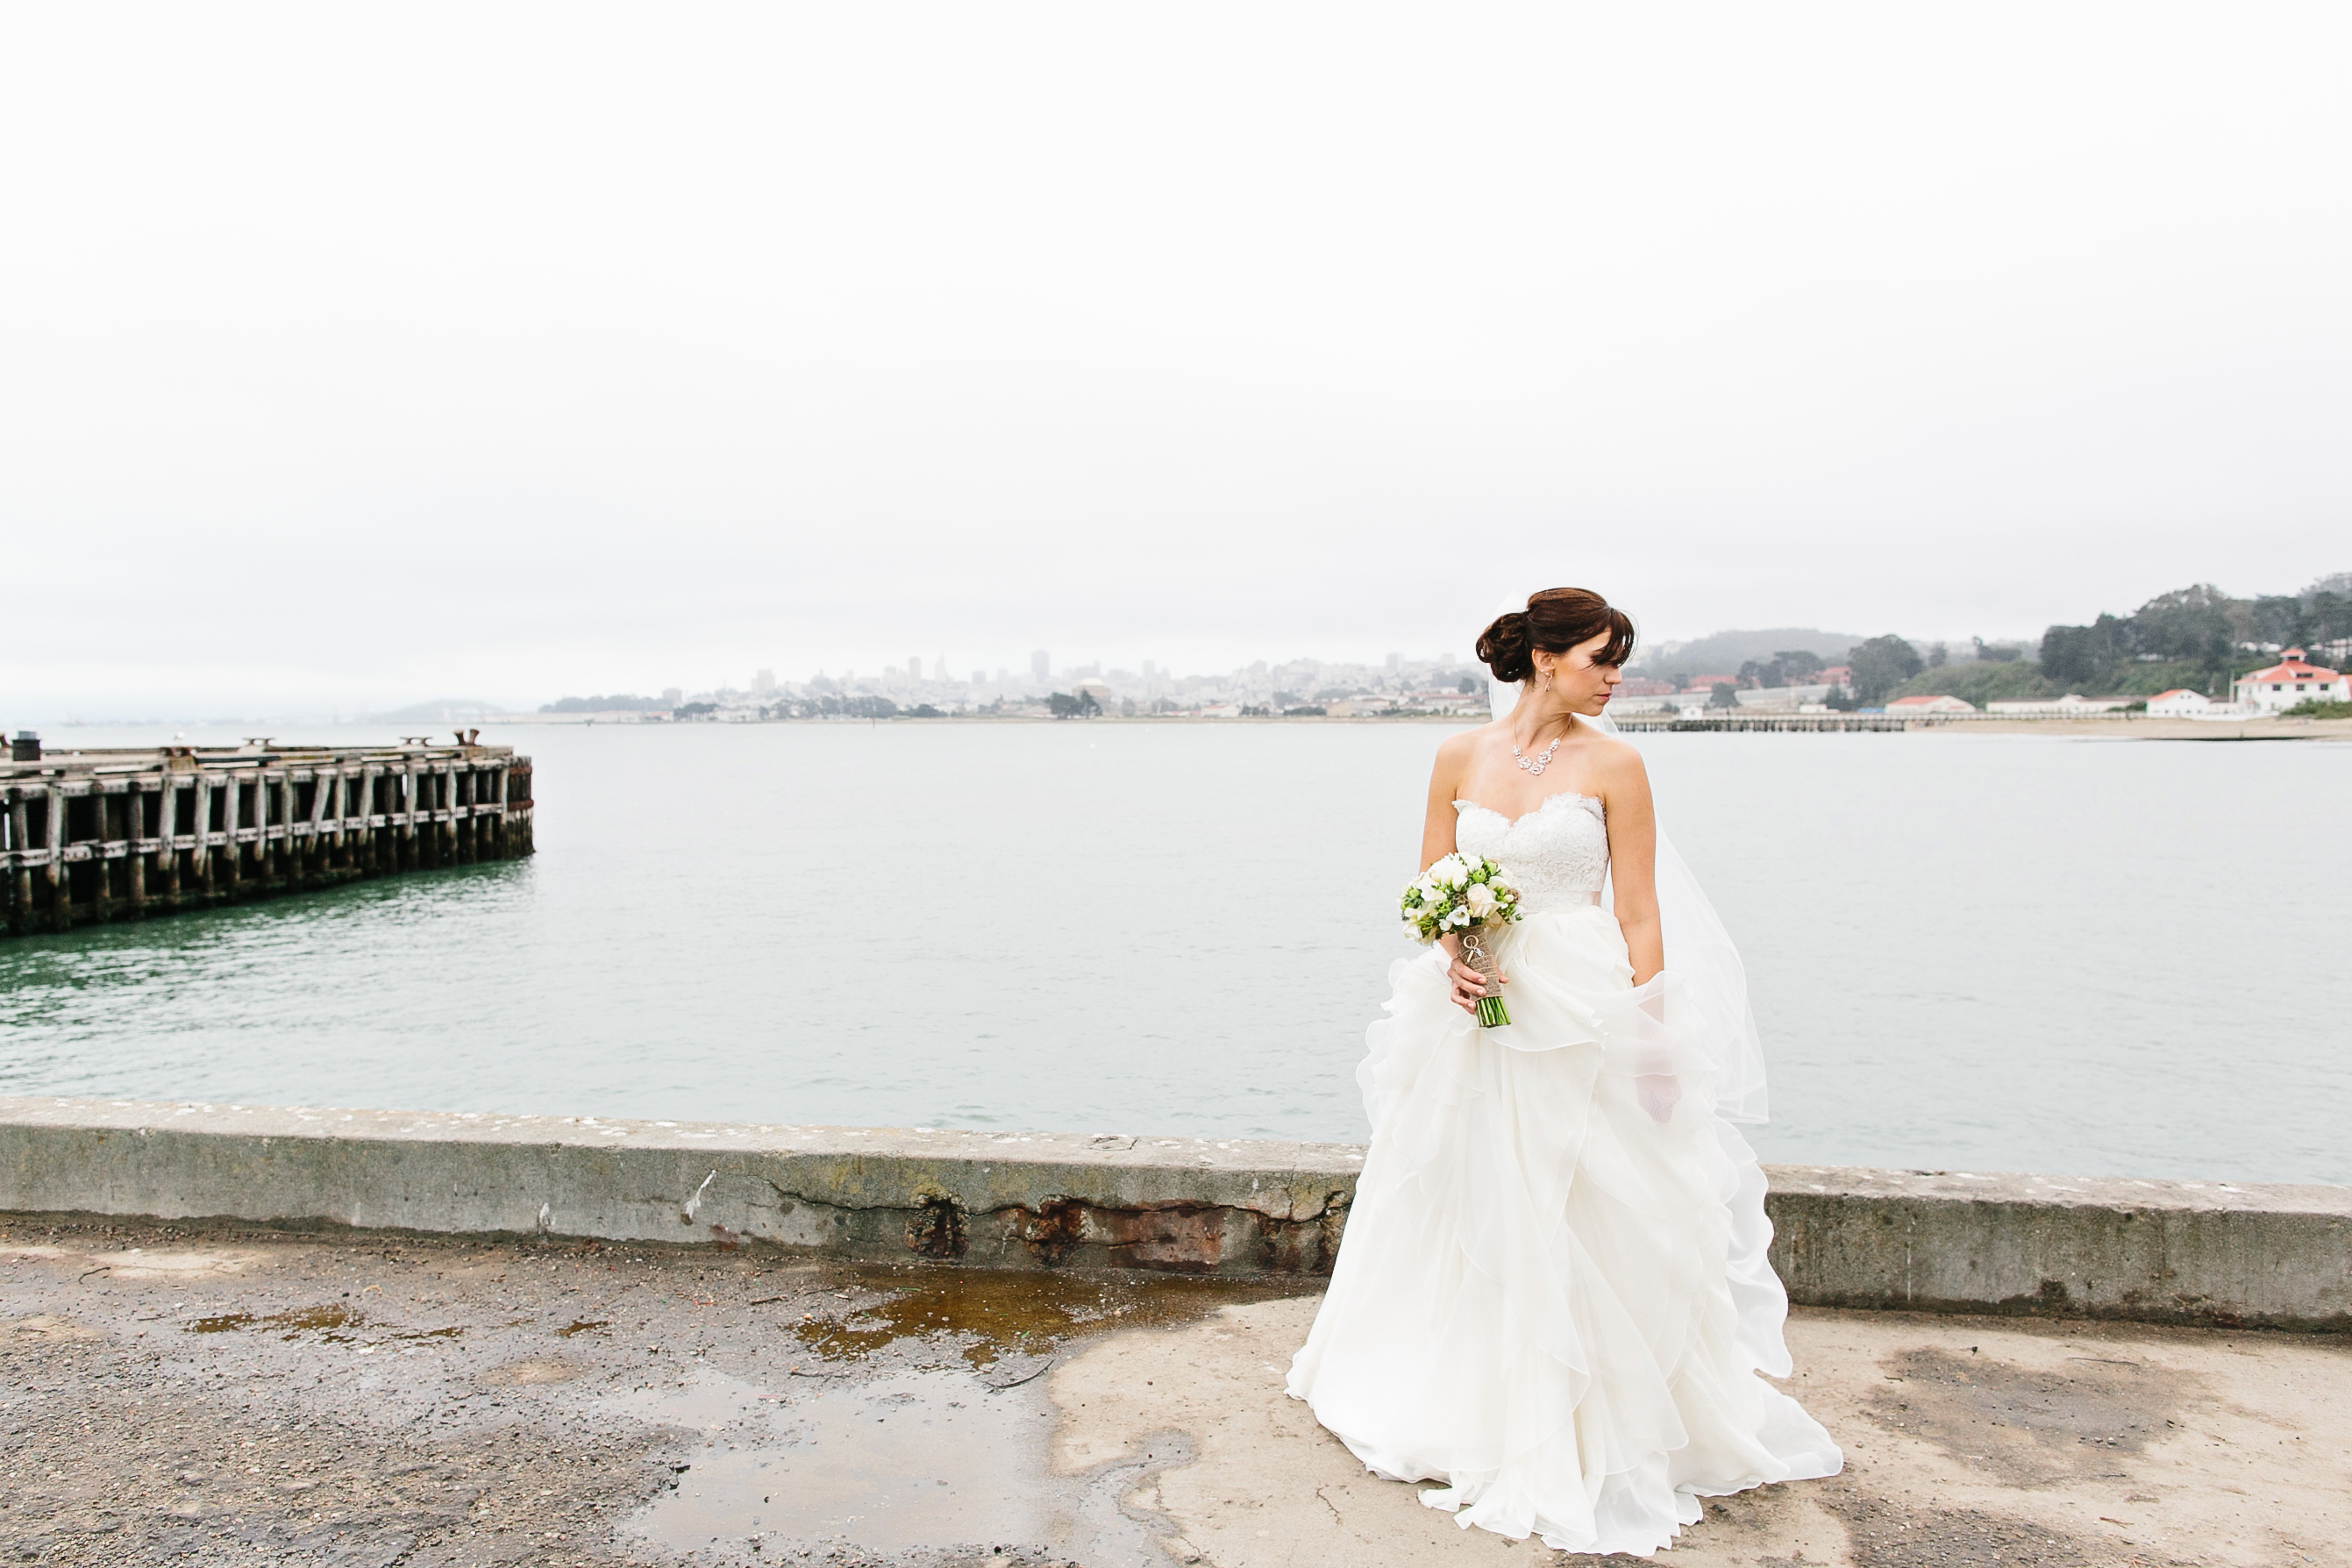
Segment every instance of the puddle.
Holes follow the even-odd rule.
[[[576,1320],[565,1327],[554,1331],[555,1336],[567,1338],[610,1327],[610,1321],[593,1321]]]
[[[790,1329],[794,1337],[825,1362],[856,1361],[904,1340],[938,1340],[954,1344],[968,1365],[982,1369],[1008,1357],[1048,1354],[1066,1340],[1124,1329],[1164,1326],[1191,1321],[1222,1306],[1296,1294],[1298,1287],[1184,1277],[1151,1278],[968,1268],[871,1270],[858,1297],[879,1291],[884,1299],[849,1306],[839,1321],[806,1317]]]
[[[1099,1568],[1158,1563],[1151,1525],[1119,1506],[1147,1470],[1189,1461],[1190,1447],[1181,1436],[1152,1444],[1150,1458],[1071,1479],[1049,1475],[1046,1450],[1054,1412],[1039,1393],[995,1393],[967,1371],[909,1369],[774,1395],[740,1379],[709,1373],[683,1388],[638,1392],[610,1402],[656,1420],[701,1429],[707,1440],[687,1455],[670,1488],[627,1522],[631,1533],[677,1554],[750,1542],[842,1541],[879,1551],[971,1543],[1051,1543]]]
[[[1073,1479],[1053,1476],[1047,1452],[1055,1415],[1041,1378],[1066,1344],[1108,1331],[1190,1321],[1228,1304],[1297,1294],[1298,1286],[1208,1279],[877,1266],[859,1270],[852,1289],[802,1299],[802,1320],[785,1326],[810,1359],[777,1365],[760,1384],[703,1369],[686,1383],[601,1397],[597,1407],[701,1432],[669,1489],[633,1517],[626,1528],[653,1544],[680,1554],[756,1542],[844,1541],[877,1552],[969,1543],[1042,1543],[1099,1568],[1161,1563],[1154,1541],[1166,1526],[1130,1512],[1121,1502],[1150,1472],[1191,1460],[1187,1439],[1161,1433],[1139,1455]]]
[[[278,1332],[289,1342],[307,1332],[316,1332],[327,1342],[348,1342],[357,1335],[335,1331],[358,1330],[367,1321],[362,1313],[341,1306],[326,1306],[261,1315],[241,1312],[198,1318],[186,1325],[186,1331],[202,1334],[252,1331]]]
[[[751,1429],[700,1447],[671,1489],[644,1511],[640,1531],[671,1551],[689,1551],[722,1539],[767,1536],[793,1540],[844,1538],[876,1550],[970,1542],[1034,1542],[1058,1534],[1055,1501],[1034,1482],[1043,1470],[1046,1420],[1029,1403],[995,1398],[971,1379],[909,1372],[886,1375],[855,1387],[824,1388],[796,1403],[751,1418]]]

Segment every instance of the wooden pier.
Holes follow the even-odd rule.
[[[380,749],[283,746],[260,738],[237,748],[83,749],[48,752],[31,735],[19,735],[0,768],[0,878],[8,935],[64,931],[80,923],[180,912],[413,870],[518,858],[531,853],[531,762],[509,747],[472,744],[470,732],[453,745],[431,745],[421,737]]]
[[[1703,717],[1689,718],[1673,714],[1624,714],[1613,716],[1619,729],[1630,731],[1665,732],[1900,732],[1942,722],[1939,716],[1915,717],[1906,715],[1853,714],[1803,714],[1782,712],[1718,710]]]

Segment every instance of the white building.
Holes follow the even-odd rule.
[[[2230,720],[2255,716],[2260,710],[2248,704],[2240,702],[2216,702],[2200,693],[2186,689],[2173,689],[2148,700],[2147,712],[2149,716],[2206,720]]]
[[[2233,681],[2233,694],[2239,701],[2263,712],[2276,713],[2311,700],[2352,701],[2352,681],[2341,673],[2307,663],[2303,648],[2287,648],[2278,665],[2252,672]]]
[[[1808,703],[1823,704],[1834,688],[1828,684],[1818,684],[1738,689],[1734,695],[1739,707],[1768,711],[1796,711]]]
[[[1974,715],[1980,711],[1976,706],[1960,698],[1948,695],[1915,696],[1893,700],[1885,704],[1885,710],[1890,716],[1912,716],[1954,714]]]

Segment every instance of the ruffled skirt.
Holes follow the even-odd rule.
[[[1784,1293],[1768,1261],[1763,1176],[1745,1139],[1714,1110],[1707,1064],[1676,1032],[1684,1015],[1670,972],[1635,989],[1621,928],[1605,910],[1588,906],[1538,913],[1508,929],[1499,951],[1512,1026],[1484,1031],[1450,1002],[1442,952],[1395,965],[1392,995],[1360,1072],[1374,1131],[1329,1288],[1287,1385],[1371,1470],[1391,1479],[1444,1481],[1422,1498],[1469,1525],[1577,1552],[1653,1552],[1701,1516],[1700,1498],[1839,1471],[1843,1457],[1822,1426],[1757,1374],[1788,1375]]]

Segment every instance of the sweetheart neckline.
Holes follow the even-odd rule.
[[[1466,806],[1496,816],[1513,827],[1549,808],[1554,803],[1564,799],[1590,801],[1605,808],[1605,803],[1600,796],[1570,791],[1559,791],[1546,796],[1539,805],[1517,817],[1507,817],[1500,812],[1475,801],[1458,799],[1452,802],[1457,808]]]

